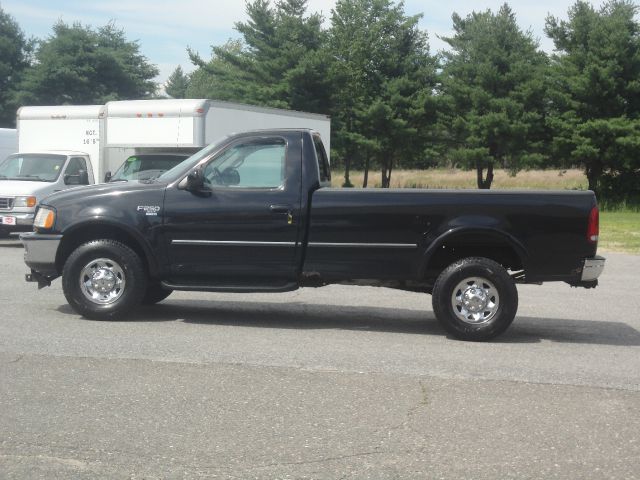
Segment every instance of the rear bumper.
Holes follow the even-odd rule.
[[[581,282],[591,282],[597,280],[603,271],[605,264],[605,258],[600,256],[595,256],[590,258],[586,258],[583,265],[581,277]]]
[[[31,232],[20,235],[20,238],[24,246],[24,260],[26,264],[31,270],[51,279],[59,276],[56,267],[55,261],[58,248],[63,235],[50,235]]]

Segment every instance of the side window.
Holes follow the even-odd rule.
[[[69,177],[73,179],[69,184],[77,184],[81,185],[88,184],[88,172],[87,168],[86,161],[83,157],[72,157],[70,160],[65,172],[65,177]]]
[[[320,182],[331,182],[331,175],[329,162],[325,151],[324,146],[319,136],[315,135],[313,137],[315,150],[318,161],[319,170],[320,174]]]
[[[264,139],[251,140],[234,145],[230,147],[216,157],[205,167],[204,174],[205,183],[211,186],[238,188],[278,188],[284,184],[285,176],[286,142],[282,139]]]
[[[80,171],[82,170],[86,172],[87,170],[85,159],[81,157],[74,157],[70,159],[70,160],[65,173],[68,175],[79,175]]]

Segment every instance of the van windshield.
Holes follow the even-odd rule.
[[[155,178],[161,175],[161,174],[179,164],[190,156],[186,154],[167,155],[169,154],[156,155],[147,154],[143,155],[138,155],[127,158],[110,179],[111,182],[126,180],[147,180]]]
[[[45,182],[53,182],[57,180],[64,166],[67,157],[64,155],[40,154],[16,154],[8,156],[0,165],[0,180],[40,181]]]

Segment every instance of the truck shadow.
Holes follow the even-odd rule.
[[[180,321],[194,324],[286,329],[338,329],[409,334],[446,335],[445,331],[436,320],[431,310],[424,311],[383,307],[318,305],[299,302],[286,303],[251,302],[189,301],[169,300],[155,306],[141,308],[130,321],[154,322],[161,321]],[[543,341],[566,343],[623,346],[640,346],[640,332],[623,322],[529,317],[517,317],[506,333],[491,343],[537,343]]]

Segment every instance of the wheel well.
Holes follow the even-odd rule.
[[[147,273],[150,273],[150,268],[147,256],[142,246],[135,237],[122,228],[111,225],[98,224],[94,225],[87,225],[76,229],[69,233],[64,235],[56,256],[56,268],[60,273],[67,259],[76,248],[83,244],[92,240],[103,239],[108,239],[117,241],[126,245],[130,248],[139,256],[143,263]]]
[[[507,270],[516,271],[524,270],[524,265],[521,257],[511,243],[506,239],[491,233],[474,233],[458,234],[446,239],[429,257],[425,268],[425,275],[426,279],[434,280],[448,266],[458,260],[468,257],[481,257],[488,258],[500,264]]]

